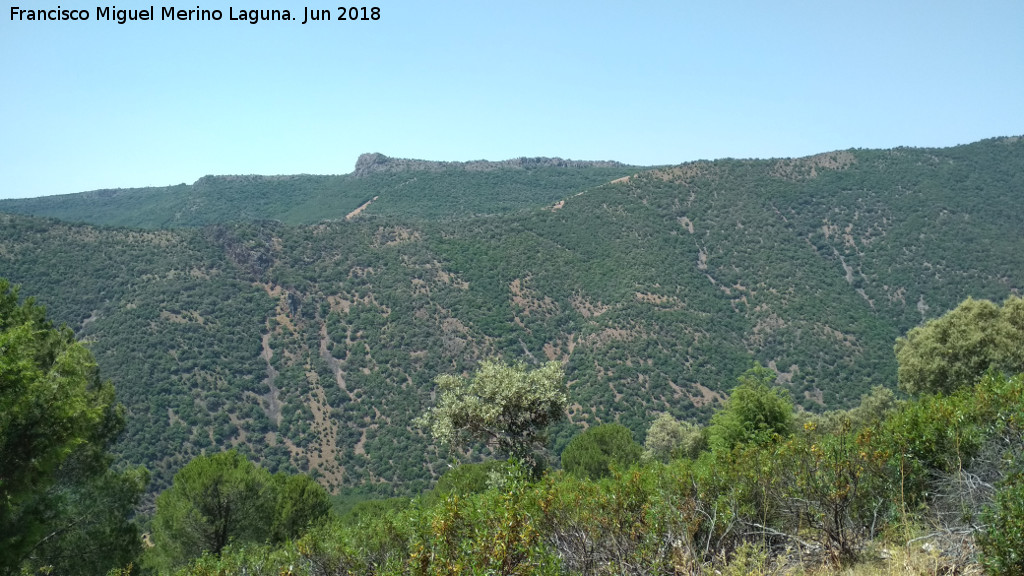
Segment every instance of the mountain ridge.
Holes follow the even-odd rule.
[[[461,170],[472,171],[492,171],[504,168],[531,169],[548,167],[559,168],[585,168],[594,167],[609,168],[626,167],[627,165],[617,161],[582,161],[552,157],[521,157],[499,161],[477,160],[460,162],[456,161],[435,161],[389,157],[379,153],[363,153],[357,160],[353,175],[362,176],[376,172],[425,171]]]
[[[365,214],[434,219],[464,218],[482,214],[500,214],[555,203],[566,191],[578,191],[634,172],[638,169],[615,162],[565,160],[558,158],[521,158],[503,161],[441,162],[393,158],[378,154],[362,154],[353,172],[343,175],[206,175],[189,184],[143,188],[107,189],[38,198],[0,200],[0,212],[18,213],[100,225],[148,228],[193,227],[232,221],[278,220],[295,225],[342,219],[374,197],[381,199]]]

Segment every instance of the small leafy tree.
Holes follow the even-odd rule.
[[[663,413],[653,422],[647,432],[643,456],[645,460],[657,460],[663,462],[667,462],[671,459],[684,457],[689,458],[696,458],[707,446],[707,438],[701,427],[690,422],[680,422],[668,413]]]
[[[159,495],[153,525],[153,537],[156,555],[161,561],[162,567],[168,568],[180,565],[207,552],[217,554],[232,541],[258,542],[266,539],[273,517],[272,513],[276,504],[271,496],[270,474],[257,468],[243,456],[233,451],[195,458],[175,475],[172,486]]]
[[[486,491],[490,479],[495,475],[502,475],[509,471],[509,463],[500,461],[490,461],[486,462],[462,464],[449,469],[440,477],[432,490],[425,496],[424,501],[430,505],[442,500],[451,495],[466,496]]]
[[[591,427],[572,439],[562,453],[561,462],[564,470],[579,477],[594,480],[610,476],[612,465],[622,470],[639,461],[643,449],[634,441],[631,430],[620,424],[611,423]]]
[[[716,450],[730,450],[738,444],[753,443],[762,444],[772,442],[779,438],[787,437],[793,433],[793,407],[787,392],[772,385],[776,377],[775,372],[757,364],[738,378],[739,384],[732,392],[726,406],[714,415],[708,431],[711,445]]]
[[[540,456],[546,441],[545,428],[565,416],[567,394],[562,367],[558,362],[550,362],[530,371],[523,364],[508,365],[492,360],[482,362],[471,378],[447,374],[438,376],[435,380],[440,396],[438,403],[415,422],[429,430],[435,440],[453,447],[463,447],[475,442],[485,442],[503,455],[521,460],[535,468],[543,462]]]
[[[1013,373],[1024,371],[1024,299],[1010,296],[1001,307],[990,301],[967,299],[953,310],[938,318],[910,330],[905,337],[897,339],[894,348],[898,365],[898,380],[901,387],[911,394],[950,392],[960,387],[974,384],[990,369]]]
[[[280,472],[273,476],[274,493],[276,491],[276,506],[273,527],[273,540],[280,542],[301,536],[310,526],[328,515],[331,509],[330,497],[324,488],[312,478],[304,474],[288,474]]]

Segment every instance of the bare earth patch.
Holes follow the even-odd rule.
[[[576,293],[570,298],[570,302],[573,308],[585,318],[598,317],[611,309],[611,306],[602,304],[600,301],[594,302],[590,300],[578,293]]]
[[[683,216],[683,217],[678,218],[680,225],[687,230],[690,234],[694,234],[694,227],[692,221],[687,217]]]
[[[558,305],[547,296],[540,297],[535,291],[529,288],[530,277],[514,280],[509,284],[510,295],[512,302],[521,309],[524,314],[528,316],[535,314],[550,315],[558,312]]]
[[[715,403],[720,403],[724,402],[725,398],[720,392],[716,392],[706,387],[699,383],[694,384],[697,394],[693,394],[687,393],[687,396],[692,403],[697,407],[703,407]]]
[[[647,292],[635,292],[635,297],[637,301],[656,305],[664,309],[675,310],[683,309],[685,305],[680,299],[674,296],[656,294]]]
[[[392,246],[407,242],[417,241],[421,239],[420,232],[410,228],[402,226],[380,226],[376,232],[373,245],[376,249],[382,246]]]
[[[775,177],[793,181],[812,179],[816,178],[820,170],[843,170],[857,162],[855,157],[850,151],[835,151],[797,159],[783,159],[776,162],[771,171],[771,175]]]
[[[377,200],[379,196],[375,196],[370,200],[366,202],[357,208],[353,211],[346,215],[346,220],[350,220],[356,217],[368,207],[373,201]]]

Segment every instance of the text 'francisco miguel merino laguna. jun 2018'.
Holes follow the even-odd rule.
[[[306,23],[337,21],[343,22],[362,21],[376,21],[381,19],[381,8],[374,6],[355,6],[331,8],[317,8],[303,7],[299,10],[283,9],[252,9],[233,7],[208,9],[197,6],[193,8],[181,8],[170,6],[125,9],[115,6],[97,7],[93,10],[78,8],[66,8],[59,6],[48,8],[24,8],[14,5],[10,9],[10,20],[22,22],[110,22],[120,24],[157,21],[192,22],[242,22],[252,24],[277,21]]]

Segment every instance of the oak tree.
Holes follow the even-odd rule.
[[[551,424],[565,417],[567,394],[562,367],[558,362],[550,362],[530,371],[524,364],[508,365],[492,360],[482,361],[476,372],[469,378],[444,373],[435,379],[440,396],[436,406],[428,410],[417,422],[422,426],[429,429],[434,439],[453,448],[467,446],[475,442],[484,442],[503,455],[521,460],[532,465],[540,464],[546,440],[545,429]]]

